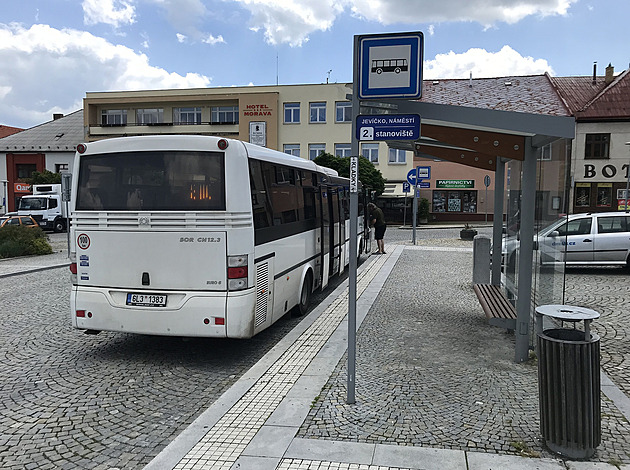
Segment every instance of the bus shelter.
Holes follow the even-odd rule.
[[[362,102],[352,108],[364,114],[417,114],[421,116],[421,137],[415,141],[387,142],[392,147],[414,151],[416,156],[453,162],[494,172],[495,189],[494,193],[491,282],[504,288],[507,296],[514,302],[517,311],[515,361],[522,362],[528,359],[530,346],[533,341],[533,311],[538,304],[564,304],[564,266],[563,262],[541,265],[539,250],[535,250],[535,237],[538,229],[567,215],[569,205],[567,199],[570,181],[570,155],[571,141],[575,134],[574,117],[555,116],[456,106],[405,100],[381,100],[377,103]],[[358,154],[358,143],[353,139],[353,154]],[[562,247],[558,247],[557,259],[561,259]]]

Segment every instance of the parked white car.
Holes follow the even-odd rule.
[[[576,214],[557,220],[538,231],[535,240],[534,246],[539,252],[541,264],[564,262],[568,265],[624,265],[630,267],[630,212],[601,212]],[[516,236],[504,238],[502,250],[503,262],[512,267],[514,266],[519,242]]]

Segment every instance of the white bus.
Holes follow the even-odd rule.
[[[313,291],[327,286],[329,278],[343,271],[349,262],[349,180],[308,160],[238,141],[216,137],[167,135],[108,139],[78,146],[74,164],[70,258],[72,275],[71,310],[72,326],[92,334],[103,330],[158,335],[248,338],[265,329],[292,309],[302,315],[307,309]],[[360,214],[357,246],[362,247],[364,220]]]

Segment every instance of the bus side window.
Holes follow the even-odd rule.
[[[272,214],[267,191],[260,161],[250,160],[249,162],[250,174],[250,180],[254,226],[257,229],[271,226],[271,218]]]

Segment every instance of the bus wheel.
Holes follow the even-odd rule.
[[[294,308],[294,316],[303,316],[307,311],[310,303],[312,288],[312,275],[309,270],[306,275],[303,283],[299,301],[298,305]]]

